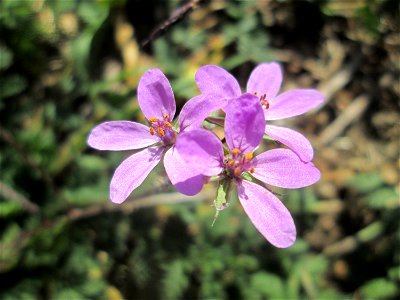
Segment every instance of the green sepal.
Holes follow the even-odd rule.
[[[246,180],[252,182],[254,178],[253,179],[253,175],[252,177],[251,174],[247,172],[243,172],[245,173],[242,173],[241,177]]]
[[[271,141],[277,141],[271,137],[267,135],[264,135],[263,138],[264,140]]]

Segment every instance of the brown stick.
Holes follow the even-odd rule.
[[[352,123],[359,119],[365,111],[368,106],[370,102],[369,96],[365,95],[360,95],[350,104],[346,110],[342,113],[321,133],[319,139],[319,146],[325,146],[332,142],[336,137],[343,133],[348,126]]]
[[[176,192],[174,193],[164,193],[155,195],[147,196],[135,199],[130,199],[128,198],[124,204],[114,204],[108,201],[105,203],[100,205],[98,204],[82,209],[72,209],[67,213],[68,219],[74,221],[80,219],[91,217],[99,214],[106,213],[120,212],[126,215],[130,214],[139,208],[157,206],[155,205],[173,204],[193,202],[208,200],[212,197],[211,193],[203,191],[203,192],[195,196],[187,196]]]
[[[200,2],[205,0],[191,0],[186,3],[180,7],[176,8],[171,14],[170,17],[155,29],[143,43],[142,41],[142,47],[146,46],[147,44],[163,34],[173,25],[179,21],[186,15],[194,9]]]
[[[0,194],[8,201],[12,201],[17,203],[21,205],[23,209],[30,213],[36,213],[39,211],[39,207],[35,204],[29,200],[23,195],[18,192],[11,187],[0,181]]]

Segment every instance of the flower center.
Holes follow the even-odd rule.
[[[240,177],[242,173],[247,172],[253,173],[254,172],[254,168],[251,163],[251,161],[253,157],[253,153],[251,152],[246,153],[246,154],[241,152],[239,148],[235,148],[231,151],[230,155],[227,156],[224,161],[225,171],[229,177],[233,177],[238,178]]]
[[[150,129],[149,131],[151,135],[156,135],[167,145],[175,143],[176,133],[172,128],[172,124],[170,122],[168,113],[163,115],[163,120],[159,120],[158,118],[153,117],[148,119],[148,120],[150,124]]]
[[[260,103],[263,109],[269,109],[270,105],[269,101],[267,100],[267,96],[266,94],[262,94],[260,97],[259,94],[256,92],[254,92],[254,95],[260,98]]]

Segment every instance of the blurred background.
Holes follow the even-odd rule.
[[[400,20],[398,0],[222,1],[172,1],[150,0],[143,1],[3,0],[0,4],[0,144],[1,148],[0,191],[0,299],[8,299],[395,299],[400,296],[399,173]],[[284,124],[301,132],[311,140],[315,149],[315,163],[322,172],[322,179],[312,187],[292,191],[274,189],[293,215],[299,235],[294,246],[287,249],[275,249],[255,229],[236,199],[221,213],[215,225],[211,227],[214,214],[212,203],[216,187],[209,183],[197,197],[186,197],[179,194],[168,183],[161,164],[123,205],[112,205],[108,198],[108,186],[114,170],[129,152],[101,152],[88,148],[86,141],[90,129],[104,120],[128,120],[146,122],[138,106],[136,91],[139,78],[149,68],[160,67],[171,81],[179,110],[188,99],[198,94],[194,81],[195,71],[204,64],[218,64],[233,73],[243,87],[256,64],[273,60],[280,62],[285,73],[283,89],[317,87],[326,97],[325,104],[306,115],[286,120]],[[277,143],[265,142],[264,148],[276,147]]]

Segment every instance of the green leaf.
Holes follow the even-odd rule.
[[[7,69],[11,64],[13,60],[13,53],[6,48],[7,47],[0,46],[0,71]]]
[[[65,191],[64,196],[67,201],[77,207],[84,207],[91,204],[107,201],[108,194],[107,187],[102,185],[98,186],[96,185],[94,186],[84,186],[73,190],[69,189]]]
[[[248,297],[252,299],[286,299],[285,287],[282,279],[277,276],[276,275],[264,272],[258,272],[251,277],[250,286],[250,292]]]
[[[0,100],[9,97],[14,96],[20,93],[27,87],[27,83],[25,79],[22,77],[18,75],[14,74],[9,76],[3,77],[0,81]]]
[[[8,218],[14,215],[19,213],[23,210],[21,204],[14,202],[0,202],[0,218]]]
[[[363,173],[365,174],[360,174],[353,177],[351,179],[348,184],[349,186],[354,188],[360,192],[361,192],[365,193],[370,192],[382,186],[383,182],[383,181],[379,174],[375,173]]]
[[[77,162],[79,166],[83,169],[87,170],[92,171],[106,170],[108,166],[108,162],[103,158],[98,156],[90,155],[80,155],[78,158]]]
[[[369,299],[387,299],[392,297],[396,295],[398,289],[395,283],[394,283],[390,281],[385,278],[377,278],[370,281],[369,281],[361,287],[360,292],[362,296],[362,298]]]
[[[66,288],[56,292],[55,296],[54,294],[54,299],[84,299],[85,297],[75,289],[70,288]]]
[[[282,249],[282,253],[286,256],[288,254],[293,255],[297,255],[308,252],[309,250],[309,244],[304,240],[300,238],[298,238],[293,246],[285,249]]]
[[[17,243],[20,236],[21,230],[19,226],[15,222],[6,228],[0,240],[1,247],[0,256],[0,273],[5,272],[13,268],[19,259],[20,253],[18,246],[22,246]]]
[[[380,221],[376,221],[361,230],[357,233],[357,239],[361,241],[362,242],[367,242],[375,239],[382,234],[384,230],[384,226],[382,222]]]
[[[382,209],[389,209],[394,208],[399,206],[399,196],[393,188],[385,187],[374,191],[368,195],[366,199],[369,206],[373,208]]]
[[[184,262],[180,260],[176,260],[165,267],[166,273],[163,282],[163,298],[168,299],[180,299],[183,293],[189,284],[188,277],[185,270],[185,266]]]
[[[400,265],[396,266],[395,266],[389,269],[388,274],[390,279],[391,278],[393,280],[400,281]]]

